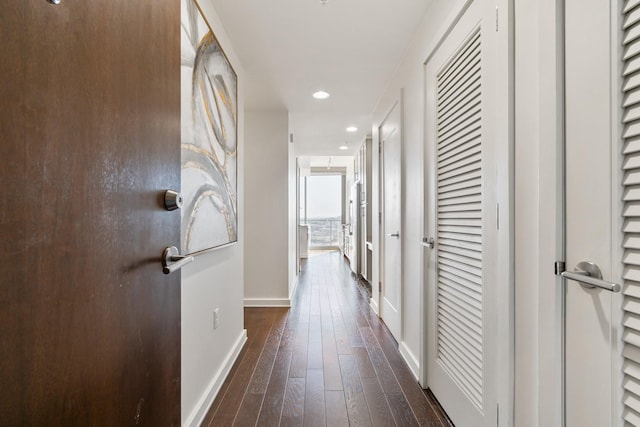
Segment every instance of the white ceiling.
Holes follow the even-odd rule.
[[[371,130],[371,114],[404,53],[409,41],[431,0],[329,0],[323,5],[320,0],[211,0],[231,40],[245,71],[244,80],[247,110],[288,110],[295,143],[300,155],[351,155]],[[332,97],[323,101],[312,99],[311,94],[318,90],[328,91]],[[358,133],[348,133],[345,129],[351,125],[358,126]],[[338,150],[346,141],[351,149],[344,151]]]

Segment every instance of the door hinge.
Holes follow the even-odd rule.
[[[497,408],[496,417],[497,427],[499,427],[499,403],[497,403]]]
[[[555,275],[559,275],[565,271],[565,262],[563,261],[556,261],[554,264],[554,273]]]
[[[500,31],[499,30],[499,8],[496,4],[496,32]]]
[[[383,213],[379,212],[379,224],[383,223],[382,222],[382,214]]]
[[[382,284],[380,280],[379,285],[379,289],[378,287],[379,293],[380,294],[382,294]]]
[[[498,202],[496,210],[496,222],[497,230],[500,230],[500,207]]]

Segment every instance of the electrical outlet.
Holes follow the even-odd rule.
[[[219,310],[219,308],[216,308],[213,312],[213,328],[214,330],[218,328],[220,323]]]

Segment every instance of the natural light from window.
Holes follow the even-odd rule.
[[[342,175],[313,175],[306,177],[306,223],[309,227],[310,237],[310,247],[320,248],[337,247],[339,242],[339,234],[342,222],[342,186],[343,179]]]

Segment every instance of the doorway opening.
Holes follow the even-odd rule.
[[[301,194],[302,192],[301,224],[308,227],[310,250],[338,250],[340,245],[340,236],[344,219],[344,174],[327,174],[313,175],[302,177]]]

